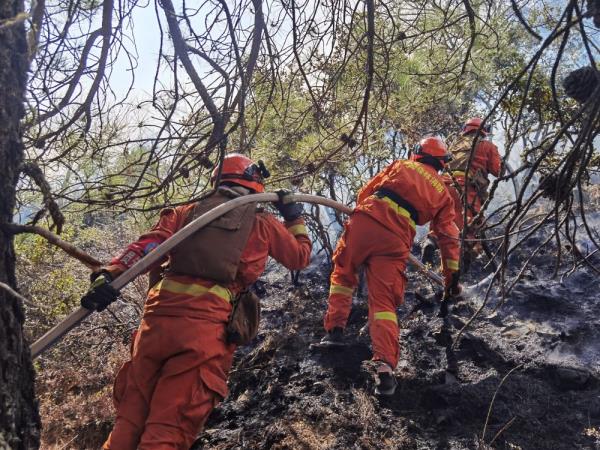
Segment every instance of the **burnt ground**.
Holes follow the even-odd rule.
[[[291,288],[288,273],[273,267],[265,277],[261,332],[253,345],[238,350],[229,383],[230,395],[213,413],[193,448],[231,449],[236,448],[320,449],[373,448],[442,449],[600,449],[600,281],[590,269],[581,268],[569,275],[552,279],[553,251],[546,254],[540,253],[502,307],[493,312],[498,300],[494,295],[478,320],[466,330],[452,354],[438,334],[442,327],[432,289],[418,274],[411,273],[405,303],[398,309],[401,328],[401,360],[396,370],[399,386],[394,396],[382,399],[375,396],[368,335],[359,335],[367,316],[366,301],[361,294],[355,301],[347,331],[349,346],[341,351],[310,350],[310,345],[323,337],[322,318],[326,305],[328,286],[326,267],[314,267],[301,275],[302,286]],[[480,304],[481,294],[457,304],[451,311],[449,329],[453,337]],[[528,256],[536,241],[532,238],[522,249],[522,257]],[[456,360],[455,377],[448,373],[448,355]],[[480,268],[474,267],[475,274],[481,278]]]

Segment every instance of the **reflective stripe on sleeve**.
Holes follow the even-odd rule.
[[[156,285],[153,289],[162,290],[173,293],[194,296],[201,296],[207,293],[210,293],[230,303],[232,298],[231,292],[226,288],[216,284],[210,288],[197,284],[190,284],[182,283],[168,279],[164,279]]]
[[[295,236],[302,235],[308,235],[308,231],[305,225],[303,224],[296,224],[298,225],[289,226],[291,227],[287,228],[290,232],[292,234]]]
[[[412,228],[416,230],[416,225],[414,221],[411,217],[411,215],[408,210],[400,206],[391,199],[387,197],[383,197],[381,198],[375,197],[375,199],[385,202],[391,209],[399,215],[406,218]]]
[[[466,173],[463,171],[452,171],[452,175],[456,177],[460,176],[461,177],[465,177]]]
[[[347,296],[352,296],[354,289],[350,287],[343,286],[341,285],[331,284],[329,293],[330,295],[335,294],[339,294]]]
[[[375,312],[374,317],[375,320],[385,320],[392,321],[397,324],[398,323],[397,318],[397,316],[395,312],[385,311],[381,311],[379,312]]]
[[[446,267],[451,270],[456,271],[460,270],[459,269],[459,262],[456,260],[451,259],[447,259],[446,262]]]

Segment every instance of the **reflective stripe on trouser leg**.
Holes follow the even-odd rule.
[[[399,352],[399,331],[396,313],[396,307],[403,302],[405,279],[404,273],[406,257],[408,246],[404,246],[398,256],[375,256],[369,259],[366,266],[367,270],[367,282],[369,290],[369,328],[373,351],[373,359],[384,361],[394,367],[398,364]]]
[[[370,321],[369,331],[371,336],[373,352],[373,359],[385,361],[393,368],[397,365],[399,357],[399,330],[396,313],[391,311],[376,311]]]
[[[328,302],[328,309],[324,319],[324,328],[328,331],[336,327],[345,328],[347,320],[351,310],[352,304],[352,300],[353,288],[332,283],[330,287],[330,292]]]
[[[330,290],[328,304],[328,308],[324,318],[324,327],[328,331],[335,327],[345,328],[352,305],[352,297],[354,289],[358,284],[358,279],[356,275],[356,271],[361,262],[359,253],[357,255],[357,243],[352,230],[352,219],[345,225],[345,230],[337,244],[333,257],[334,268],[330,278]]]
[[[459,269],[459,262],[456,260],[450,259],[446,259],[445,262],[445,267],[452,271],[458,271]]]

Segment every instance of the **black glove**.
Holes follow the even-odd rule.
[[[450,276],[446,277],[445,284],[445,288],[444,297],[455,297],[460,295],[462,291],[462,287],[460,285],[460,276],[459,272],[452,272]]]
[[[92,283],[87,293],[81,298],[81,306],[90,310],[99,312],[104,310],[110,304],[116,300],[120,293],[109,284],[113,279],[111,275],[108,271],[100,271],[98,272],[94,272],[91,276]]]
[[[438,316],[439,317],[443,318],[447,317],[449,305],[454,298],[459,295],[462,291],[459,281],[459,276],[460,276],[458,272],[453,272],[450,277],[446,280],[446,284],[443,297],[441,302],[440,309]]]
[[[276,192],[279,197],[278,201],[273,203],[285,221],[289,222],[297,219],[303,214],[304,210],[303,204],[296,202],[285,202],[285,197],[291,194],[291,192],[287,190],[280,190]]]

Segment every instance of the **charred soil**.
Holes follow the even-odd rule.
[[[404,304],[399,309],[401,361],[395,371],[399,386],[392,397],[375,397],[369,338],[363,327],[368,319],[365,294],[355,300],[346,335],[349,344],[341,350],[310,349],[323,335],[322,320],[328,293],[327,267],[314,267],[301,276],[301,285],[290,288],[289,275],[273,268],[267,273],[260,334],[252,345],[238,350],[230,379],[230,396],[214,411],[193,448],[231,449],[236,448],[323,449],[370,448],[445,449],[600,449],[600,343],[600,282],[591,269],[581,268],[561,279],[549,280],[553,268],[550,259],[540,254],[527,274],[498,310],[499,297],[493,296],[481,315],[462,335],[453,350],[445,343],[444,334],[453,337],[481,304],[480,294],[455,304],[445,325],[437,315],[437,301],[431,285],[412,272]],[[482,275],[476,266],[473,277]]]

